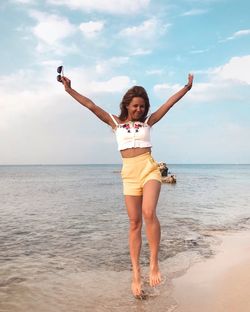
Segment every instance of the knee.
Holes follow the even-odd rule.
[[[142,226],[142,221],[141,219],[137,219],[133,220],[130,219],[130,230],[132,231],[136,231],[141,230]]]
[[[154,221],[158,220],[156,215],[154,211],[150,211],[150,210],[148,211],[144,211],[143,216],[146,224],[156,222]]]

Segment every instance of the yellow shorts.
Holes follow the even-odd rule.
[[[123,191],[124,195],[128,195],[141,196],[143,192],[143,187],[147,181],[152,180],[158,180],[161,184],[161,174],[158,165],[149,152],[140,155],[135,157],[129,158],[123,158],[123,165],[121,173],[123,181]]]

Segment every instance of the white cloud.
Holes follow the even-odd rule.
[[[192,9],[192,10],[184,12],[184,13],[180,15],[182,16],[192,16],[205,14],[209,11],[202,9]]]
[[[250,55],[246,55],[246,56],[239,57],[235,57],[231,58],[229,62],[226,64],[216,68],[215,71],[216,72],[218,77],[225,80],[232,80],[248,84],[250,84],[250,74],[249,76],[250,70]]]
[[[106,81],[100,82],[94,82],[90,83],[90,89],[96,92],[111,93],[124,91],[124,90],[129,88],[133,83],[134,85],[134,81],[131,81],[129,77],[127,76],[115,76],[117,77],[112,77],[112,78]]]
[[[199,78],[199,74],[205,74],[208,78],[208,82],[199,82],[198,78],[194,77],[194,84],[191,92],[187,95],[191,102],[212,102],[210,103],[226,100],[230,102],[245,101],[249,98],[249,90],[250,78],[248,73],[250,72],[250,55],[241,57],[234,57],[227,63],[219,67],[214,68],[201,72],[196,72]],[[167,98],[182,88],[182,85],[175,84],[173,85],[164,83],[166,84],[156,84],[153,89],[155,94],[160,98],[164,99]]]
[[[199,50],[192,50],[188,53],[193,54],[200,54],[210,51],[207,49],[202,49],[204,50],[201,49]]]
[[[136,82],[129,77],[120,75],[113,74],[109,72],[108,75],[105,71],[105,75],[101,74],[97,71],[96,67],[89,67],[85,66],[83,67],[79,67],[72,69],[69,68],[65,69],[66,73],[64,74],[72,80],[72,87],[89,97],[93,98],[97,96],[98,98],[105,97],[109,94],[114,94],[122,92],[128,88]],[[55,66],[52,69],[52,74],[53,76],[51,81],[55,82]],[[103,75],[108,77],[105,79],[103,79]],[[99,76],[101,76],[100,80]]]
[[[108,138],[112,139],[112,133],[105,124],[101,125],[86,109],[84,109],[79,105],[74,105],[73,101],[60,88],[60,93],[55,92],[55,89],[48,85],[44,89],[19,92],[14,95],[9,95],[0,90],[1,98],[4,98],[7,104],[1,111],[0,131],[2,135],[0,142],[0,149],[2,152],[0,156],[0,164],[7,164],[40,163],[73,163],[92,162],[96,146],[100,147],[99,152],[103,148],[111,149],[112,145],[107,143]],[[103,136],[97,135],[95,131],[98,127]],[[99,160],[101,163],[101,154]],[[92,152],[85,152],[87,150]]]
[[[60,41],[67,37],[71,35],[76,31],[76,27],[69,22],[66,18],[57,16],[58,15],[49,15],[49,14],[37,11],[30,11],[30,16],[38,21],[37,25],[32,29],[33,33],[39,40],[48,45],[58,44]]]
[[[138,48],[134,50],[129,54],[132,56],[148,55],[152,53],[152,50],[146,49]]]
[[[169,163],[227,163],[249,163],[250,155],[250,151],[248,142],[250,133],[250,126],[242,125],[237,122],[232,123],[225,118],[216,116],[213,116],[216,121],[212,126],[208,124],[205,115],[198,120],[195,120],[191,123],[185,122],[180,125],[177,124],[168,128],[168,132],[163,132],[161,136],[161,141],[159,145],[166,143],[171,142],[171,151],[168,152]]]
[[[241,85],[238,85],[231,81],[227,81],[213,77],[215,78],[213,79],[210,78],[210,82],[201,82],[194,80],[194,84],[192,90],[185,96],[185,100],[187,100],[193,103],[212,103],[210,104],[226,101],[230,103],[235,102],[246,101],[250,95],[248,90]],[[184,85],[176,84],[173,85],[169,84],[156,84],[153,89],[155,95],[159,98],[163,100],[168,99],[172,95],[181,89]]]
[[[171,24],[165,24],[160,20],[156,18],[151,18],[144,21],[138,25],[125,28],[121,30],[118,34],[119,39],[126,41],[123,45],[124,48],[129,55],[134,56],[146,55],[151,54],[154,49],[159,43],[159,39],[166,33],[167,29]]]
[[[120,33],[121,36],[130,38],[135,39],[140,39],[138,40],[145,39],[151,39],[154,37],[165,33],[168,26],[169,28],[170,24],[163,24],[158,20],[156,18],[152,18],[150,19],[144,21],[144,22],[137,26],[128,27],[122,30]]]
[[[147,7],[150,1],[151,0],[47,0],[48,3],[55,5],[64,5],[72,9],[76,9],[89,12],[94,11],[105,12],[113,14],[133,14],[139,12]]]
[[[50,49],[59,54],[68,51],[75,50],[76,48],[62,45],[62,41],[66,38],[74,34],[77,29],[75,25],[71,24],[65,17],[61,17],[56,15],[50,15],[46,13],[32,10],[29,15],[36,20],[37,24],[32,28],[32,32],[38,40],[37,50],[41,52],[45,51]]]
[[[228,37],[226,40],[223,41],[238,39],[237,38],[250,35],[250,29],[244,29],[246,30],[242,30],[235,32],[232,36]]]
[[[175,84],[173,85],[166,83],[162,83],[164,84],[156,84],[153,88],[155,94],[160,98],[166,98],[164,97],[169,96],[178,91],[181,87],[179,84]]]
[[[234,32],[234,37],[238,37],[248,35],[250,35],[250,29],[245,29],[247,30],[243,30],[237,31],[235,34]]]
[[[155,32],[156,24],[154,19],[144,21],[141,25],[137,26],[134,26],[123,29],[120,33],[123,36],[132,37],[151,36]]]
[[[36,1],[34,0],[12,0],[11,2],[23,4],[36,4]]]
[[[152,70],[147,70],[146,73],[148,75],[162,75],[163,73],[163,69],[154,69]]]
[[[84,36],[88,38],[93,38],[97,36],[102,30],[104,26],[104,22],[102,21],[88,21],[90,22],[82,23],[81,23],[79,27]]]
[[[105,74],[111,72],[112,72],[112,70],[125,64],[129,61],[129,57],[114,57],[107,60],[104,60],[97,62],[96,67],[96,72],[99,74]]]
[[[21,70],[14,74],[4,76],[0,76],[0,96],[2,100],[0,103],[1,110],[13,110],[19,112],[24,112],[28,115],[30,105],[39,110],[42,107],[46,107],[50,104],[43,100],[47,97],[49,93],[52,98],[54,97],[54,101],[58,101],[55,99],[62,94],[63,86],[56,81],[56,68],[61,62],[60,60],[52,59],[43,62],[38,76],[37,74],[37,70],[32,71],[28,70]],[[72,80],[72,84],[79,92],[92,97],[103,95],[104,96],[108,93],[119,93],[131,87],[136,82],[127,76],[114,76],[105,80],[99,80],[96,78],[95,69],[85,67],[71,70],[69,67],[67,70],[67,74]],[[42,106],[37,105],[37,98],[41,98]],[[3,117],[2,121],[6,119]]]
[[[115,154],[115,141],[111,129],[99,121],[92,113],[85,109],[64,92],[63,86],[56,82],[55,65],[60,64],[61,60],[51,59],[43,63],[40,72],[24,70],[8,76],[0,76],[0,95],[1,99],[0,106],[1,113],[0,128],[1,137],[0,144],[1,153],[0,158],[0,164],[27,163],[65,163],[118,162],[119,154]],[[101,98],[101,106],[108,111],[117,110],[117,94],[131,86],[134,82],[128,76],[115,76],[104,81],[96,80],[94,69],[85,67],[72,70],[68,67],[67,72],[72,80],[73,87],[83,94],[98,102]],[[106,156],[96,154],[102,150],[109,151]],[[85,148],[81,149],[83,143]]]

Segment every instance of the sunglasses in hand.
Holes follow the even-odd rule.
[[[58,75],[57,76],[57,80],[58,82],[62,82],[61,78],[62,78],[63,75],[64,77],[63,66],[59,66],[58,68],[57,66],[57,71]]]

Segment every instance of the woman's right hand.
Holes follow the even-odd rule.
[[[188,79],[188,83],[185,85],[188,89],[189,91],[192,87],[193,83],[193,78],[194,78],[193,74],[190,74],[189,72]]]
[[[66,92],[67,91],[70,89],[71,89],[71,80],[64,76],[61,77],[61,81],[63,84]]]

